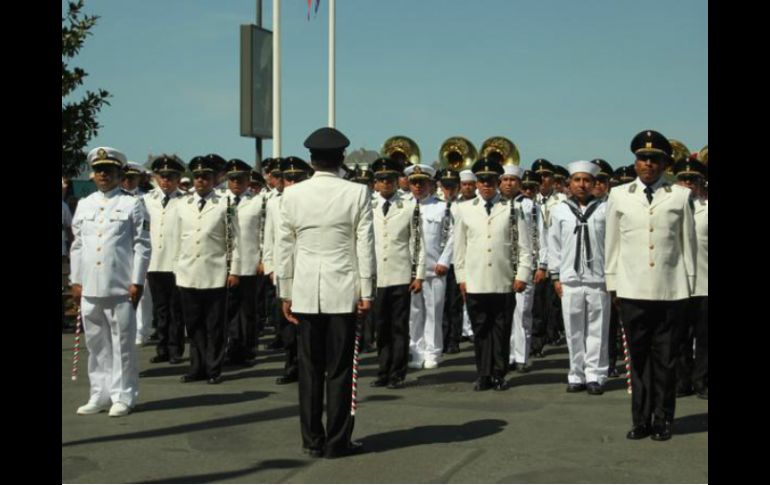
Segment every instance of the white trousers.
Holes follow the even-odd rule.
[[[137,328],[136,333],[136,338],[137,344],[147,342],[152,332],[153,303],[149,285],[149,281],[145,281],[145,284],[143,288],[143,293],[136,311],[136,324]]]
[[[585,285],[579,286],[562,284],[563,296],[561,300],[563,317],[570,359],[570,368],[567,381],[571,384],[579,384],[589,382],[597,382],[602,385],[606,381],[609,366],[608,349],[610,310],[610,297],[603,285]]]
[[[534,284],[528,284],[525,291],[520,293],[516,293],[516,307],[514,311],[513,322],[510,344],[510,352],[509,363],[527,364],[529,353],[531,343],[531,335],[533,318],[532,311],[534,300]]]
[[[136,334],[136,315],[127,295],[122,296],[101,298],[82,297],[81,304],[82,320],[88,352],[88,371],[90,383],[90,397],[89,402],[100,405],[121,402],[131,407],[135,405],[138,394],[138,368],[135,342]]]
[[[412,362],[423,362],[427,360],[437,362],[442,358],[443,342],[442,321],[444,308],[446,277],[428,276],[422,283],[422,291],[417,294],[412,294],[411,299],[409,328],[410,326],[410,351]]]

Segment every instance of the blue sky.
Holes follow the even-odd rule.
[[[464,135],[478,147],[488,136],[506,136],[518,146],[525,169],[541,156],[561,165],[580,159],[605,158],[614,168],[633,162],[629,141],[639,130],[655,129],[696,151],[708,143],[708,12],[706,0],[646,1],[606,0],[337,0],[337,91],[336,126],[351,139],[351,149],[378,149],[390,135],[408,135],[419,144],[424,162],[436,161],[440,144],[449,136]],[[186,161],[196,155],[214,152],[254,164],[255,140],[239,135],[239,24],[256,23],[256,0],[86,0],[86,12],[102,17],[73,64],[87,70],[86,89],[106,88],[114,96],[98,117],[103,127],[89,146],[108,145],[122,150],[132,159],[144,163],[148,153],[176,152]],[[307,20],[307,0],[283,0],[281,9],[282,69],[282,155],[308,156],[302,144],[308,134],[327,123],[327,1]],[[264,28],[272,29],[272,0],[264,0]],[[264,156],[272,155],[272,141],[264,142]]]

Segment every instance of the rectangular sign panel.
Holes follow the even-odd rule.
[[[240,135],[248,137],[258,137],[264,139],[272,139],[272,99],[273,95],[272,78],[272,32],[260,28],[254,25],[240,25],[240,51],[241,57],[240,68],[241,90],[240,105]]]

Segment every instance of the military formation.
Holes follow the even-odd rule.
[[[152,363],[183,364],[186,351],[191,359],[181,382],[203,381],[213,385],[223,382],[223,364],[254,363],[261,338],[273,326],[274,337],[268,348],[284,351],[285,365],[276,385],[298,382],[303,452],[333,458],[361,451],[361,445],[351,440],[355,413],[357,358],[361,352],[377,351],[379,371],[370,386],[403,389],[410,372],[441,367],[444,356],[459,353],[461,341],[472,342],[477,374],[474,391],[507,391],[509,371],[528,373],[547,345],[568,345],[567,392],[601,395],[608,379],[619,377],[616,364],[624,350],[630,355],[631,439],[669,440],[677,396],[708,398],[708,232],[707,153],[682,155],[681,144],[649,129],[638,133],[629,144],[636,163],[614,170],[605,160],[576,161],[561,167],[541,158],[522,170],[515,145],[503,137],[489,138],[478,152],[466,138],[452,137],[441,146],[438,163],[421,163],[418,145],[404,136],[388,139],[375,162],[350,168],[342,162],[350,140],[334,128],[320,128],[306,139],[310,163],[298,157],[264,159],[261,172],[239,159],[226,160],[215,154],[196,156],[186,165],[176,156],[161,155],[152,161],[153,186],[142,180],[145,170],[111,147],[95,147],[87,156],[98,191],[80,200],[72,218],[63,203],[63,274],[68,251],[64,241],[71,226],[68,278],[81,315],[88,351],[89,400],[76,413],[86,415],[107,411],[114,417],[130,414],[139,397],[137,351],[154,329],[158,341]]]

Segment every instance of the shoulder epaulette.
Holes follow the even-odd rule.
[[[473,205],[476,206],[478,205],[478,198],[474,198],[473,201]]]
[[[672,191],[672,189],[670,185],[668,184],[664,184],[663,186],[664,190],[668,193],[671,193]]]
[[[634,194],[637,188],[637,184],[635,183],[633,183],[629,185],[629,193]]]

